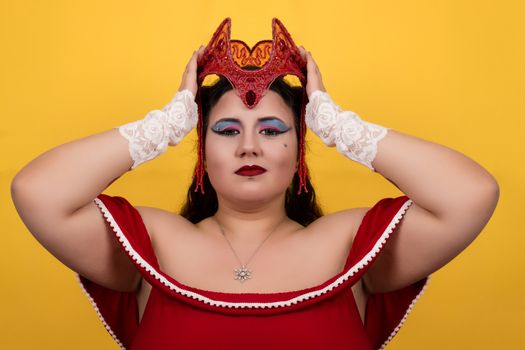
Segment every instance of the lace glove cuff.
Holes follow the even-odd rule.
[[[305,118],[306,125],[316,134],[320,137],[325,144],[331,147],[336,146],[337,150],[347,157],[366,166],[375,172],[372,163],[377,153],[377,144],[387,133],[390,129],[379,125],[364,121],[355,113],[350,111],[342,111],[341,108],[332,101],[328,93],[317,90],[310,95],[308,104],[306,105]]]
[[[190,90],[183,90],[176,93],[173,99],[161,110],[154,110],[148,113],[144,119],[125,124],[117,128],[120,134],[128,140],[129,146],[129,153],[134,162],[131,169],[135,168],[139,165],[158,156],[166,151],[168,146],[174,146],[180,142],[184,136],[192,130],[197,125],[198,117],[198,109],[195,98]]]

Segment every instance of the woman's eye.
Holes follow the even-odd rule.
[[[222,135],[231,136],[238,134],[239,131],[235,129],[226,129],[222,130],[219,130],[218,133]]]
[[[275,136],[280,134],[284,132],[281,131],[276,129],[270,128],[266,128],[261,131],[264,135],[266,135]]]

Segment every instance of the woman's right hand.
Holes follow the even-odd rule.
[[[186,89],[192,92],[194,97],[196,95],[198,87],[197,82],[197,61],[201,56],[204,51],[205,47],[201,45],[198,50],[194,52],[190,60],[187,65],[183,75],[181,83],[178,92]]]

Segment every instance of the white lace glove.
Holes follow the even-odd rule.
[[[371,170],[375,171],[372,164],[377,152],[377,144],[387,133],[389,129],[376,124],[364,121],[355,113],[350,111],[342,111],[340,107],[334,103],[326,92],[316,90],[310,94],[308,105],[306,105],[305,118],[306,125],[315,133],[320,137],[325,144],[331,147],[335,146],[340,153],[353,160],[367,166]]]
[[[119,133],[129,141],[129,153],[134,162],[131,169],[135,168],[139,165],[158,156],[166,151],[168,146],[174,146],[180,142],[184,136],[192,130],[197,125],[198,117],[198,109],[195,98],[190,90],[183,90],[176,93],[173,99],[161,110],[154,110],[148,113],[144,119],[132,122],[118,127]]]

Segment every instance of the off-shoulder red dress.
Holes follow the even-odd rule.
[[[138,303],[134,293],[118,292],[101,286],[78,274],[78,280],[106,329],[121,348],[133,350],[178,349],[304,349],[357,349],[362,350],[383,349],[399,330],[413,306],[423,292],[429,280],[430,275],[411,285],[392,292],[370,295],[366,305],[365,322],[361,321],[351,288],[374,262],[388,238],[396,232],[395,228],[412,202],[407,196],[381,199],[366,213],[356,234],[343,271],[321,284],[306,289],[276,293],[228,293],[204,290],[182,284],[161,270],[144,224],[139,213],[125,198],[101,194],[95,200],[122,247],[152,288],[140,324],[138,316]]]

